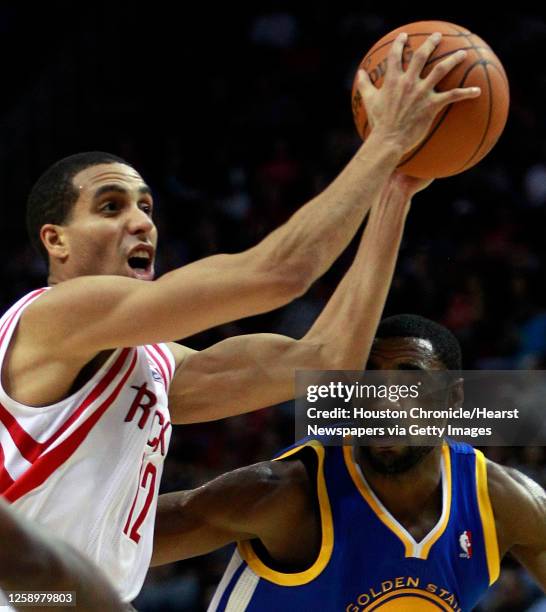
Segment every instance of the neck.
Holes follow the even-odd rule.
[[[395,516],[415,515],[432,504],[437,505],[441,497],[441,467],[442,447],[438,446],[426,455],[415,465],[403,473],[395,474],[383,474],[376,471],[361,452],[361,447],[355,448],[355,458],[371,488],[387,509]]]
[[[56,261],[50,261],[49,265],[47,282],[49,286],[52,286],[75,277],[72,270],[68,269],[66,265],[61,265]]]
[[[48,286],[52,286],[58,284],[60,281],[58,277],[52,272],[50,271],[48,275],[47,282]]]

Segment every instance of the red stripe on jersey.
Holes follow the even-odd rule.
[[[0,490],[2,491],[6,489],[13,484],[14,481],[9,474],[5,468],[4,463],[5,456],[1,444],[0,445]]]
[[[23,303],[16,309],[4,323],[0,331],[1,334],[0,339],[0,347],[3,342],[9,328],[14,319],[21,310],[32,300],[39,295],[46,291],[48,289],[41,289],[33,292],[24,299]]]
[[[41,455],[27,471],[10,487],[3,494],[7,501],[13,502],[40,485],[65,462],[69,459],[85,439],[93,427],[119,395],[137,362],[137,352],[135,349],[133,358],[129,367],[123,377],[110,395],[90,417],[74,432],[65,440],[49,452]]]
[[[163,368],[161,364],[161,360],[149,349],[146,346],[145,349],[148,354],[157,366],[160,371],[162,377],[164,382],[165,389],[169,388],[168,387],[168,382],[167,377]]]
[[[164,360],[166,364],[169,375],[169,384],[172,379],[173,377],[173,371],[170,359],[168,357],[161,349],[159,345],[155,344],[153,346],[162,357]]]
[[[54,434],[44,442],[40,442],[36,440],[21,427],[13,415],[0,403],[0,421],[6,428],[20,453],[28,462],[33,463],[40,454],[46,449],[77,420],[84,410],[100,396],[119,372],[125,362],[130,349],[124,349],[118,358],[102,379],[96,385],[81,404]]]

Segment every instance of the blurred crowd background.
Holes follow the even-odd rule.
[[[546,362],[546,82],[543,60],[546,23],[541,13],[507,11],[479,17],[471,7],[448,13],[382,9],[345,2],[296,7],[296,3],[259,3],[249,8],[197,6],[185,17],[175,14],[175,7],[157,2],[140,9],[135,3],[22,3],[0,4],[0,41],[3,89],[0,98],[1,305],[4,309],[28,290],[45,284],[45,268],[28,244],[23,223],[26,195],[41,172],[60,157],[83,150],[104,150],[123,156],[138,169],[154,190],[160,238],[159,273],[214,253],[239,251],[256,243],[325,186],[341,170],[359,146],[351,115],[350,88],[359,59],[380,36],[404,23],[430,18],[449,20],[469,28],[489,42],[504,64],[511,84],[511,112],[506,130],[494,151],[475,168],[459,176],[437,181],[414,201],[385,314],[409,312],[427,316],[448,326],[462,343],[465,369],[542,369]],[[213,424],[175,428],[162,486],[164,491],[195,486],[227,470],[269,457],[293,440],[291,406],[283,406]],[[229,550],[152,571],[135,606],[144,612],[203,611],[222,573]],[[274,313],[230,324],[185,340],[189,346],[200,349],[234,334],[268,330],[297,337],[304,334],[326,301],[354,254],[354,244],[303,298]],[[506,560],[500,580],[478,609],[482,611],[546,611],[546,599],[511,559]],[[488,456],[523,470],[546,487],[546,453],[544,447],[487,449]]]

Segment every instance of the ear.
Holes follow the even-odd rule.
[[[464,398],[464,383],[463,378],[456,378],[451,384],[449,390],[448,402],[448,406],[454,408],[459,408],[463,406]]]
[[[40,230],[40,238],[52,261],[55,260],[65,261],[68,256],[68,246],[63,226],[51,224],[44,224]]]

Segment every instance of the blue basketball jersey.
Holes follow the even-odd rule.
[[[435,527],[419,542],[391,515],[371,489],[353,456],[353,447],[324,447],[318,440],[309,440],[294,446],[276,459],[294,456],[305,448],[312,448],[317,457],[316,484],[321,516],[322,542],[318,556],[310,569],[296,573],[282,573],[268,566],[257,554],[251,541],[239,542],[211,603],[208,612],[280,612],[318,610],[329,612],[387,612],[470,611],[499,574],[499,556],[494,518],[488,493],[485,456],[468,445],[451,441],[442,447],[442,513]],[[294,541],[297,546],[298,532],[294,525]]]

